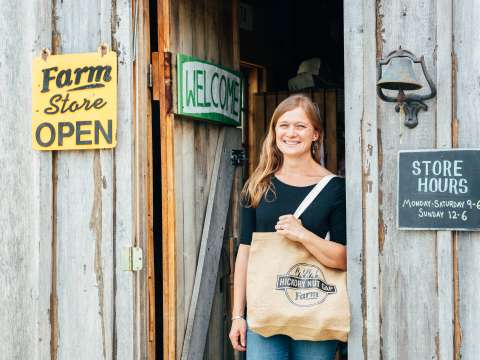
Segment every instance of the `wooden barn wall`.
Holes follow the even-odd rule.
[[[453,1],[453,30],[454,34],[453,55],[453,88],[454,145],[463,148],[480,148],[480,121],[478,111],[480,107],[480,85],[479,80],[480,58],[480,34],[478,30],[480,23],[480,2],[471,0]],[[459,314],[456,324],[457,331],[461,336],[461,343],[458,335],[456,340],[457,350],[465,360],[476,359],[480,355],[479,326],[480,318],[479,295],[480,282],[478,274],[480,273],[480,232],[461,232],[456,240],[458,255],[458,273],[459,295],[458,310]]]
[[[346,144],[346,165],[349,253],[349,284],[352,313],[352,330],[349,342],[349,358],[356,359],[476,359],[480,350],[477,325],[480,318],[478,307],[478,258],[480,251],[479,234],[475,232],[429,231],[399,231],[396,227],[397,188],[396,190],[398,150],[461,147],[468,148],[477,147],[480,136],[480,122],[477,115],[479,103],[478,67],[480,60],[479,34],[474,30],[479,20],[480,4],[474,1],[430,0],[406,0],[398,1],[366,0],[362,3],[345,0]],[[393,104],[384,103],[376,95],[376,62],[401,45],[418,56],[424,55],[428,70],[437,86],[437,97],[427,102],[430,110],[419,113],[419,125],[412,130],[403,126],[403,115],[395,113]],[[417,74],[427,90],[426,81],[417,67]],[[354,216],[362,208],[362,218]]]
[[[176,219],[177,324],[177,355],[180,357],[194,283],[202,230],[209,191],[216,147],[221,126],[175,115],[174,135]],[[177,0],[171,2],[171,49],[175,63],[177,53],[191,55],[210,62],[234,68],[232,36],[232,7],[230,1],[212,0]],[[226,275],[220,271],[214,299],[205,355],[205,359],[224,359],[224,340],[227,330],[224,326]]]
[[[12,3],[6,0],[1,0],[0,25],[0,83],[2,87],[0,94],[0,108],[2,112],[2,127],[0,131],[0,166],[1,170],[0,181],[1,198],[0,203],[0,289],[0,333],[1,357],[7,359],[44,359],[50,356],[50,333],[49,322],[51,266],[49,260],[52,241],[52,198],[51,153],[35,153],[31,147],[30,91],[31,87],[31,59],[43,46],[51,42],[51,1],[25,1]]]
[[[377,100],[378,132],[377,144],[378,164],[378,190],[379,194],[378,223],[380,230],[378,242],[379,260],[380,310],[380,337],[382,346],[381,351],[386,359],[425,359],[437,356],[437,348],[436,343],[439,330],[437,314],[439,306],[438,290],[436,261],[437,257],[437,240],[435,231],[399,231],[396,226],[397,182],[397,155],[399,150],[431,148],[436,147],[436,100],[429,102],[429,111],[419,114],[419,124],[414,130],[404,127],[402,114],[395,113],[392,105]],[[383,58],[400,45],[418,55],[425,55],[426,65],[432,77],[436,79],[436,68],[433,62],[436,43],[436,12],[434,0],[421,0],[419,1],[383,1],[377,2],[377,28],[377,54]],[[419,77],[425,86],[425,80]]]
[[[2,271],[0,285],[4,291],[0,308],[2,359],[134,359],[134,279],[132,274],[120,270],[122,248],[132,244],[134,239],[133,216],[133,152],[131,26],[131,2],[126,0],[108,1],[25,1],[10,3],[2,0],[0,16],[1,39],[0,64],[0,78],[4,88],[0,94],[0,104],[4,126],[0,132],[0,143],[3,150],[0,156],[2,203],[0,222],[2,229],[0,259]],[[44,48],[50,48],[55,53],[92,52],[103,42],[119,52],[118,83],[118,144],[115,150],[98,151],[36,152],[31,149],[31,60]]]

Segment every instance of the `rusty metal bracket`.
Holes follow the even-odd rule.
[[[164,76],[165,92],[166,110],[167,114],[171,113],[173,104],[172,81],[172,52],[164,52]]]

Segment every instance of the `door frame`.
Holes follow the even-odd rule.
[[[172,110],[172,79],[171,58],[168,52],[170,48],[170,0],[157,0],[158,58],[158,75],[160,112],[159,116],[160,126],[161,165],[162,223],[162,250],[163,294],[163,322],[162,327],[163,331],[163,359],[176,359],[176,249],[175,226],[175,203],[174,180],[174,116]]]
[[[377,133],[378,126],[377,120],[376,73],[377,41],[381,52],[381,38],[377,38],[377,12],[376,0],[344,0],[344,64],[345,86],[345,153],[348,249],[347,254],[347,276],[351,315],[351,326],[348,342],[349,354],[355,354],[355,359],[380,359],[380,309],[379,258],[379,235],[382,226],[379,222],[379,182],[378,165],[382,150],[378,148]]]

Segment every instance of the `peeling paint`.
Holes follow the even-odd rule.
[[[367,317],[367,304],[366,281],[366,263],[365,259],[366,239],[366,220],[365,213],[366,215],[365,196],[365,175],[362,173],[361,184],[362,182],[362,250],[361,255],[362,265],[361,288],[361,307],[363,324],[362,329],[363,329],[362,336],[362,342],[363,358],[366,360],[368,357],[368,337],[367,330],[365,324]],[[364,150],[364,139],[361,133],[359,138],[360,144],[360,149]],[[364,110],[363,108],[362,116],[360,120],[360,129],[362,129],[364,125]],[[364,156],[361,156],[362,165],[361,167],[363,173],[364,165]]]
[[[89,225],[91,230],[95,236],[95,256],[94,261],[99,303],[99,314],[101,318],[103,355],[103,358],[106,359],[106,347],[105,324],[104,297],[104,286],[102,260],[102,180],[100,154],[99,150],[94,151],[93,163],[94,185],[94,201],[93,201]]]
[[[377,154],[378,174],[378,239],[379,253],[383,255],[384,242],[387,228],[384,221],[383,206],[383,170],[383,147],[381,130],[379,127],[377,130],[377,136],[378,150]]]

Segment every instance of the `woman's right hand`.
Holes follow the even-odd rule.
[[[231,329],[229,335],[230,340],[234,349],[238,351],[246,351],[246,338],[247,324],[245,319],[239,318],[232,321]]]

